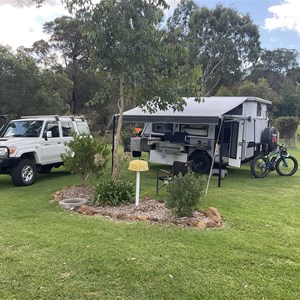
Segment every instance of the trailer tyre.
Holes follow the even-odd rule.
[[[135,157],[141,157],[141,151],[132,151],[132,156]]]
[[[12,170],[11,175],[13,183],[17,186],[28,186],[33,184],[35,180],[37,175],[36,166],[34,162],[30,159],[24,159],[19,162],[19,164],[15,166]]]
[[[197,152],[193,154],[191,158],[192,163],[191,164],[192,170],[196,173],[208,173],[210,169],[211,163],[211,159],[207,154],[199,152]]]
[[[266,149],[270,152],[276,149],[277,147],[277,132],[275,128],[273,127],[266,127],[263,132],[261,138],[261,144],[264,145],[268,144],[268,149]]]

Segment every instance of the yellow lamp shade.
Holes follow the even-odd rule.
[[[147,171],[149,170],[147,162],[143,160],[132,160],[134,161],[130,161],[128,169],[131,171],[141,172],[142,171]]]

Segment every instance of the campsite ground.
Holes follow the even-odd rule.
[[[145,222],[115,222],[102,217],[91,217],[65,211],[49,200],[53,193],[65,186],[70,186],[79,183],[77,176],[70,175],[61,169],[47,175],[41,175],[33,186],[22,188],[17,188],[13,186],[8,176],[0,176],[0,216],[1,220],[0,235],[0,299],[180,299],[298,299],[300,295],[299,281],[300,263],[299,243],[300,239],[299,199],[300,187],[299,172],[291,177],[281,177],[274,173],[263,179],[254,179],[249,170],[249,166],[245,165],[242,169],[229,169],[229,176],[222,180],[222,188],[217,188],[217,179],[213,177],[207,197],[202,198],[201,209],[216,207],[228,225],[224,228],[202,230],[171,225],[152,224]],[[151,166],[150,171],[141,175],[141,195],[155,199],[155,182],[156,166]],[[134,180],[135,176],[124,167],[120,177]],[[164,199],[167,191],[161,190],[158,199]],[[300,151],[295,149],[292,153],[300,160]]]

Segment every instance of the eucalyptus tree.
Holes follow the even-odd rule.
[[[34,58],[39,66],[44,69],[48,69],[55,68],[58,64],[58,60],[57,53],[53,50],[51,46],[47,41],[43,40],[39,40],[35,42],[34,42],[32,46],[33,47],[25,48],[23,49]]]
[[[62,62],[65,66],[69,78],[73,83],[73,88],[70,103],[70,107],[71,113],[75,114],[78,112],[79,92],[79,86],[81,79],[81,73],[90,66],[90,50],[82,31],[83,21],[79,12],[75,17],[65,16],[57,18],[53,21],[44,23],[43,28],[45,32],[51,35],[49,42],[52,47],[56,50],[56,52],[61,54]]]
[[[13,115],[19,115],[27,112],[31,112],[32,107],[34,104],[34,96],[39,88],[39,70],[33,59],[28,56],[23,52],[19,50],[15,55],[10,48],[2,47],[0,49],[0,99],[1,109],[5,113]]]
[[[252,64],[257,61],[260,47],[258,27],[252,21],[249,15],[243,15],[233,9],[224,7],[218,4],[214,9],[210,9],[203,7],[195,10],[190,19],[189,25],[190,35],[189,33],[190,43],[190,65],[199,64],[202,66],[202,75],[200,79],[200,94],[203,96],[213,94],[221,84],[229,85],[241,78],[243,69],[247,65]]]
[[[175,9],[171,17],[167,21],[166,26],[167,24],[165,46],[167,50],[172,57],[170,70],[177,71],[177,77],[180,77],[183,83],[183,92],[185,96],[196,96],[199,89],[198,80],[202,74],[202,69],[201,65],[193,65],[189,64],[189,34],[190,36],[189,25],[190,19],[195,10],[199,8],[197,4],[192,0],[182,0]]]
[[[39,68],[35,61],[23,48],[19,48],[15,54],[10,48],[4,47],[0,47],[0,103],[1,113],[8,114],[13,117],[22,115],[41,114],[54,114],[66,112],[65,97],[70,92],[69,88],[70,84],[67,78],[62,74],[46,69]]]
[[[169,74],[169,69],[165,68],[164,62],[168,58],[167,54],[164,50],[163,33],[159,28],[160,23],[163,17],[162,8],[166,7],[166,2],[162,0],[155,0],[151,1],[141,0],[104,0],[90,8],[90,21],[86,28],[90,42],[93,46],[93,58],[94,64],[97,69],[101,70],[118,85],[118,95],[112,94],[111,101],[117,100],[119,113],[115,141],[113,173],[112,178],[115,179],[118,172],[118,159],[117,150],[120,139],[123,115],[124,110],[127,104],[135,102],[140,105],[145,105],[149,110],[154,112],[158,107],[164,109],[170,106],[182,107],[184,101],[177,95],[180,88],[175,86],[176,80],[170,79]],[[83,6],[89,1],[64,0],[70,9],[74,8],[75,4]]]
[[[255,63],[250,71],[249,79],[255,81],[262,77],[267,79],[270,86],[279,93],[286,79],[292,80],[296,84],[299,80],[300,76],[298,59],[299,55],[298,51],[293,49],[279,48],[278,49],[272,50],[262,49],[259,60]]]

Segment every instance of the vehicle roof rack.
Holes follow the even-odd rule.
[[[35,116],[21,116],[22,119],[30,119],[35,118],[33,119],[40,118],[53,118],[57,121],[58,121],[62,118],[69,118],[73,121],[75,121],[75,119],[79,119],[83,121],[85,121],[85,117],[83,115],[77,116],[71,115],[73,116],[63,115],[62,116],[56,115],[39,115]]]

